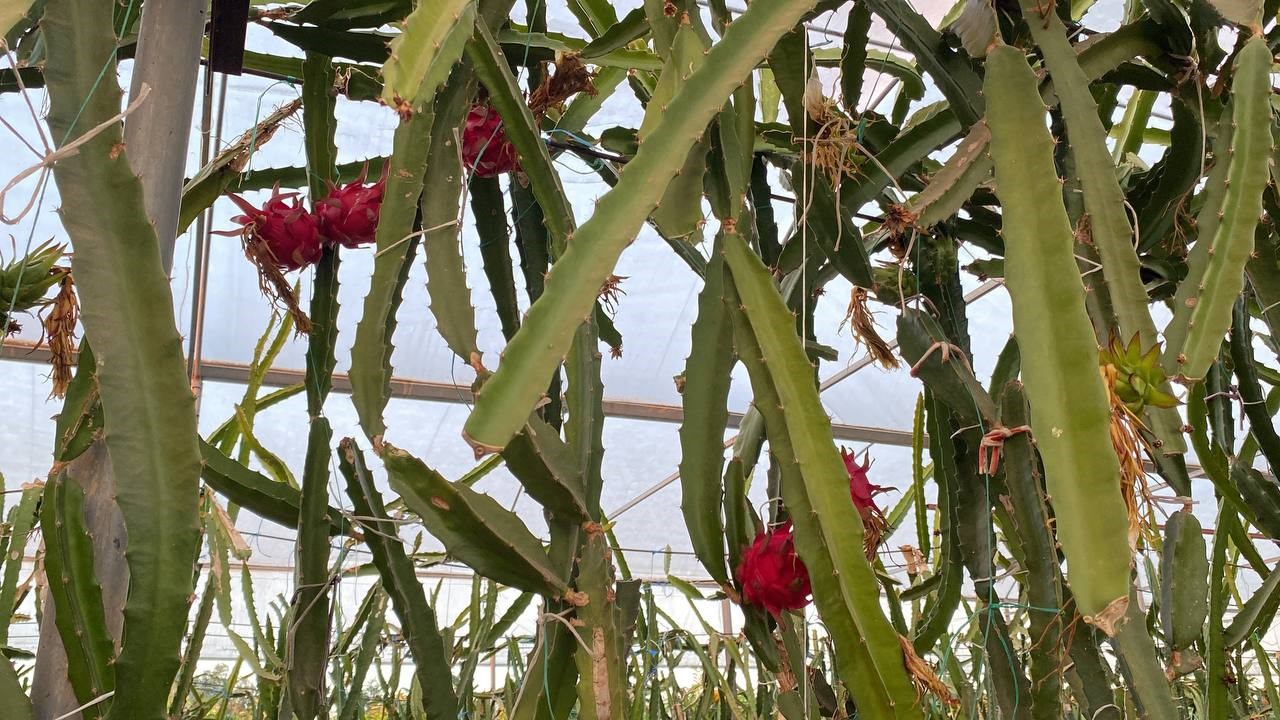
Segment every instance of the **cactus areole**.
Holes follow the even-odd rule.
[[[462,135],[462,156],[464,165],[468,171],[479,177],[493,177],[501,174],[513,172],[518,166],[518,157],[502,126],[502,121],[498,112],[487,104],[476,104],[470,109],[465,120]]]

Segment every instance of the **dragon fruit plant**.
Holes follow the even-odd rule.
[[[254,671],[264,718],[372,715],[358,692],[384,647],[414,661],[413,689],[384,713],[429,718],[851,717],[942,720],[954,690],[968,715],[1008,718],[1271,717],[1279,692],[1262,642],[1274,621],[1277,572],[1252,540],[1280,538],[1280,441],[1271,412],[1280,377],[1255,358],[1280,338],[1280,198],[1273,184],[1272,30],[1259,2],[1135,3],[1120,27],[1097,28],[1093,11],[1030,0],[970,3],[943,29],[900,0],[709,3],[651,1],[622,18],[610,2],[569,2],[581,33],[500,2],[310,3],[250,12],[284,42],[305,37],[305,58],[245,54],[246,70],[300,75],[303,92],[275,122],[302,108],[305,156],[271,174],[283,180],[259,206],[235,195],[237,230],[267,296],[288,305],[300,331],[309,329],[286,274],[308,272],[313,328],[306,355],[308,441],[300,479],[252,441],[253,402],[201,445],[161,256],[138,181],[160,177],[128,150],[121,132],[146,112],[124,113],[112,62],[136,9],[85,0],[47,0],[10,33],[23,81],[38,74],[49,95],[49,126],[65,151],[52,165],[75,261],[86,339],[60,421],[58,467],[101,436],[122,479],[116,498],[129,534],[128,575],[101,578],[103,601],[127,586],[123,640],[108,633],[81,516],[99,516],[110,494],[80,496],[74,473],[24,493],[7,537],[25,537],[39,504],[52,619],[31,685],[58,671],[87,717],[180,718],[205,709],[191,677],[238,538],[205,495],[210,581],[190,624],[198,476],[245,511],[297,526],[295,597],[239,648]],[[680,388],[680,506],[694,554],[723,595],[698,600],[741,604],[742,624],[705,642],[658,609],[651,584],[629,577],[614,536],[631,518],[604,513],[606,389],[600,349],[622,343],[609,309],[620,257],[647,225],[660,235],[701,288]],[[545,513],[546,533],[468,482],[449,479],[394,444],[417,428],[387,427],[399,313],[430,312],[448,349],[475,371],[474,399],[459,442],[500,461]],[[887,369],[901,359],[922,391],[911,428],[887,434],[913,449],[901,503],[882,510],[867,458],[840,449],[822,389],[878,359]],[[399,120],[381,178],[336,162],[340,104],[382,99]],[[421,557],[397,536],[408,522],[484,579],[464,620],[441,616],[419,577]],[[274,125],[263,125],[194,175],[179,214],[193,218],[229,188],[264,189],[242,170]],[[894,309],[898,337],[849,353],[813,307],[834,278],[853,289],[854,338],[871,341],[874,301]],[[0,269],[0,312],[39,305],[59,278],[51,249]],[[333,548],[367,548],[381,582],[356,614],[341,605]],[[324,413],[348,347],[350,394],[373,464],[352,439],[338,443]],[[1014,337],[993,344],[966,304],[996,287],[1008,297]],[[566,191],[560,158],[574,154],[610,185],[588,209]],[[508,658],[507,692],[476,693],[474,677],[482,658]],[[67,275],[47,315],[69,341],[77,324]],[[862,78],[886,71],[898,79],[897,97],[867,108]],[[804,25],[847,18],[842,47],[814,48]],[[0,657],[0,707],[22,706],[25,678]],[[692,649],[704,663],[702,683],[676,685],[672,668]],[[496,307],[506,346],[481,346],[481,308]],[[640,127],[601,127],[603,103],[630,105]],[[365,296],[355,333],[339,327],[339,296]],[[340,262],[348,249],[378,245],[369,277]],[[416,309],[405,285],[424,261],[430,305]],[[15,600],[21,568],[5,554],[0,599]],[[895,573],[881,547],[900,522],[916,528],[892,539],[907,572]],[[761,524],[747,498],[766,482],[775,513]],[[536,633],[500,647],[536,601]],[[958,257],[972,255],[985,274],[968,294]],[[254,367],[261,378],[289,332],[283,328]],[[872,29],[895,37],[889,53],[868,50]],[[1150,132],[1153,104],[1171,116],[1168,132]],[[347,498],[334,497],[334,444]],[[466,264],[477,235],[483,280]],[[1197,520],[1214,512],[1216,533],[1207,541]],[[187,627],[185,674],[171,687]],[[165,5],[147,3],[142,37]],[[503,612],[497,586],[522,594]],[[1161,329],[1151,304],[1174,311]],[[70,652],[45,656],[46,638]],[[257,457],[271,479],[244,464]]]

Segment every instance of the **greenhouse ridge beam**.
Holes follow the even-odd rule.
[[[463,404],[472,404],[475,398],[469,386],[442,382],[395,378],[391,381],[392,397],[397,398]],[[684,419],[681,406],[607,399],[603,402],[606,417],[670,423],[680,423]],[[838,440],[904,446],[910,446],[912,441],[909,431],[840,424],[833,424],[833,435]],[[199,364],[202,380],[244,383],[248,380],[249,369],[247,365],[227,362],[204,360]],[[33,363],[48,363],[48,351],[29,342],[11,341],[0,348],[0,359]],[[301,370],[285,369],[271,369],[264,377],[264,386],[285,387],[303,382],[305,373]],[[346,373],[334,373],[333,390],[344,393],[350,393],[350,381]],[[727,427],[737,428],[743,417],[742,413],[730,412]]]

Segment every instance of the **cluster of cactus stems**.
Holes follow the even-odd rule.
[[[65,396],[48,480],[15,490],[0,536],[0,718],[49,720],[73,708],[83,718],[507,718],[520,720],[654,718],[1222,718],[1271,716],[1280,704],[1280,668],[1262,642],[1280,607],[1280,573],[1256,539],[1280,540],[1280,436],[1273,422],[1280,385],[1280,262],[1272,90],[1277,2],[1131,3],[1118,30],[1092,33],[1086,4],[968,0],[947,28],[935,28],[904,0],[759,0],[738,11],[719,1],[651,0],[624,16],[605,0],[570,0],[581,36],[550,33],[542,2],[514,18],[512,0],[321,1],[251,12],[249,18],[304,51],[303,59],[245,53],[245,71],[300,77],[302,93],[219,153],[184,186],[179,231],[223,195],[275,187],[323,199],[314,216],[352,231],[274,265],[308,272],[311,307],[274,319],[258,344],[236,415],[201,439],[156,234],[121,132],[114,57],[137,43],[137,8],[83,0],[47,0],[0,11],[0,36],[18,65],[0,71],[0,92],[48,92],[48,129],[67,153],[53,165],[73,266],[58,267],[65,248],[49,243],[0,267],[0,335],[23,313],[56,311],[55,390]],[[680,506],[693,551],[715,587],[713,596],[676,577],[702,628],[678,628],[626,566],[601,507],[606,348],[622,353],[616,308],[617,259],[647,223],[702,282],[681,389]],[[893,507],[876,507],[864,467],[846,463],[820,396],[816,368],[835,359],[813,324],[816,299],[835,280],[853,285],[853,346],[919,380],[910,478],[875,478],[903,491]],[[475,403],[461,433],[481,464],[456,481],[394,444],[412,430],[387,426],[398,314],[427,310],[451,353],[475,371]],[[61,664],[69,706],[56,714],[8,639],[14,611],[33,589],[21,573],[25,537],[41,537],[41,619],[58,646],[33,662]],[[296,529],[294,593],[259,606],[236,518],[245,511]],[[979,376],[962,289],[965,270],[1005,285],[1014,327],[989,379]],[[339,167],[335,142],[338,100],[382,103],[398,121],[389,155]],[[254,437],[255,414],[298,394],[306,397],[306,462],[292,469]],[[498,358],[482,356],[463,249],[463,223],[472,222],[506,346]],[[365,241],[377,246],[367,286],[358,324],[339,337],[340,258]],[[469,609],[446,618],[418,570],[445,557],[475,570]],[[500,463],[546,514],[547,538],[471,484]],[[301,109],[305,154],[297,166],[241,174],[254,151]],[[90,522],[104,502],[119,509],[128,577],[103,577]],[[556,162],[576,153],[610,186],[586,217],[575,217]],[[325,413],[339,356],[348,347],[350,394],[364,438],[336,438]],[[240,655],[217,693],[196,670],[215,617]],[[355,609],[339,605],[333,591],[359,545],[379,579]],[[267,370],[305,324],[305,382],[266,392]],[[114,498],[95,497],[76,463],[102,439],[119,481]],[[606,99],[629,92],[643,112],[636,128],[585,129]],[[811,47],[804,24],[834,10],[848,16],[839,52]],[[753,398],[734,442],[726,446],[731,378],[740,362]],[[865,72],[891,73],[901,82],[891,109],[863,107]],[[739,633],[722,635],[699,612],[707,598],[739,605]],[[430,307],[401,307],[411,268],[423,257]],[[785,232],[774,220],[780,185],[794,193],[796,222]],[[868,49],[875,19],[912,59]],[[509,672],[491,690],[476,690],[481,664],[501,659]],[[70,378],[76,314],[68,273],[75,272],[84,337]],[[406,525],[443,544],[442,556],[405,545]],[[885,568],[890,548],[908,557],[906,583]],[[875,314],[897,316],[894,342],[878,337]],[[1152,129],[1153,107],[1168,100],[1172,129]],[[764,513],[746,500],[753,483],[768,483]],[[381,174],[380,197],[363,196],[365,173]],[[532,638],[511,631],[530,611],[537,620]],[[122,615],[104,598],[127,582]],[[691,661],[702,673],[691,686],[675,668]],[[919,103],[928,83],[944,100]],[[254,238],[270,229],[250,211]],[[915,538],[894,535],[911,516]],[[251,679],[249,700],[230,691]]]

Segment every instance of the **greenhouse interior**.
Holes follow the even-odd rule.
[[[1280,252],[1278,0],[0,0],[0,560],[0,720],[667,720],[1272,718],[1280,708]]]

